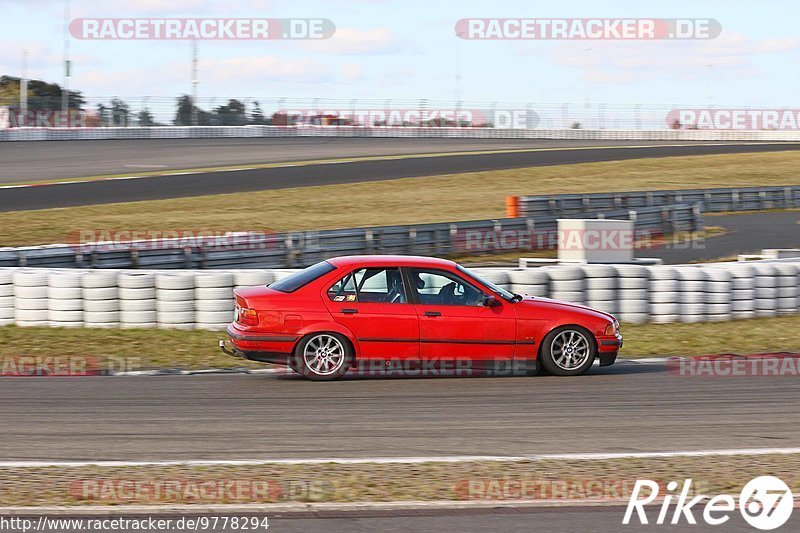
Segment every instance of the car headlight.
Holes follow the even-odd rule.
[[[607,336],[615,336],[619,335],[620,330],[619,326],[619,322],[615,319],[610,323],[606,327],[604,333]]]

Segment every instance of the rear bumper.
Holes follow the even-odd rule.
[[[284,335],[259,332],[249,332],[238,328],[233,323],[228,325],[226,332],[233,347],[232,352],[234,356],[250,360],[261,362],[287,365],[291,356],[298,337],[293,335]],[[224,350],[227,354],[231,352]]]

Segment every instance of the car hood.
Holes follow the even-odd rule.
[[[526,296],[522,301],[518,302],[518,310],[525,314],[528,312],[537,314],[548,311],[567,312],[572,312],[578,315],[613,321],[615,317],[608,313],[586,306],[565,301],[541,297],[534,297]]]

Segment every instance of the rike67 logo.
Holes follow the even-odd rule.
[[[698,524],[693,512],[702,512],[702,518],[708,525],[717,526],[727,523],[737,508],[746,522],[751,526],[760,530],[773,530],[785,524],[792,514],[794,503],[792,492],[782,480],[773,476],[760,476],[747,483],[739,495],[738,500],[732,495],[724,494],[713,496],[699,494],[690,499],[692,480],[686,479],[675,502],[675,492],[679,485],[674,480],[668,484],[655,524],[662,525],[667,522],[670,509],[674,504],[670,524],[677,525],[683,520],[692,525]],[[637,480],[630,498],[622,523],[628,526],[635,511],[640,524],[650,524],[644,507],[659,498],[659,484],[650,480]]]

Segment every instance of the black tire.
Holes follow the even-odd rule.
[[[290,367],[304,377],[314,381],[330,381],[338,379],[345,375],[351,366],[353,357],[353,351],[347,338],[337,333],[325,332],[319,332],[305,336],[296,346],[293,359],[290,363]],[[334,361],[330,363],[325,361],[328,356],[327,361]]]
[[[597,343],[591,332],[579,326],[563,326],[555,329],[546,335],[542,342],[540,354],[541,366],[548,374],[559,376],[575,376],[582,375],[589,371],[597,355]],[[562,339],[569,339],[572,346],[573,342],[574,355],[566,354],[558,349],[563,346]],[[570,360],[574,357],[581,357],[582,362],[576,364]],[[586,352],[584,361],[584,345]]]

